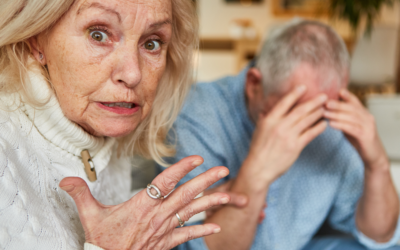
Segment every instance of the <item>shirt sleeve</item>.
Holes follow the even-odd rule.
[[[356,151],[347,140],[343,140],[340,151],[338,152],[340,156],[338,166],[344,167],[342,182],[339,189],[332,209],[329,216],[329,221],[333,228],[350,233],[363,245],[369,249],[384,249],[396,245],[396,244],[400,238],[400,233],[399,224],[398,222],[397,227],[392,239],[385,243],[379,243],[369,238],[357,229],[355,221],[357,206],[359,200],[363,193],[364,181],[364,165],[360,157]]]

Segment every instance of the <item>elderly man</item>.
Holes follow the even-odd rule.
[[[221,165],[227,166],[231,170],[224,186],[228,191],[247,196],[247,203],[245,207],[223,206],[205,220],[222,225],[221,233],[201,239],[193,240],[181,246],[181,249],[233,250],[238,249],[280,249],[284,250],[301,249],[399,249],[394,246],[400,237],[398,226],[399,201],[391,179],[389,162],[377,135],[373,119],[354,96],[345,89],[348,79],[349,56],[343,41],[332,29],[321,23],[310,21],[294,21],[273,32],[265,42],[254,66],[247,68],[237,76],[224,78],[212,83],[198,84],[194,87],[181,114],[175,125],[175,133],[178,139],[177,156],[170,161],[175,162],[186,156],[197,154],[204,158],[204,164],[187,175],[184,181],[188,181],[211,167]],[[353,234],[355,239],[311,239],[327,218],[333,228]],[[267,216],[259,225],[259,215],[264,211]]]

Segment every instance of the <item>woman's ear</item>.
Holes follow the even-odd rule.
[[[46,59],[46,58],[43,51],[42,50],[39,45],[38,38],[39,37],[36,36],[29,38],[28,41],[30,45],[32,54],[39,63],[44,66],[45,65],[47,64]]]

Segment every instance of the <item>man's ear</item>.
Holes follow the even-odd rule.
[[[252,99],[258,95],[263,92],[262,80],[262,76],[260,71],[256,68],[250,68],[247,73],[246,78],[246,86],[245,86],[247,98]]]
[[[31,48],[31,52],[32,54],[39,63],[44,66],[45,65],[47,64],[46,59],[46,58],[43,51],[42,50],[39,45],[38,38],[39,37],[35,36],[28,39],[28,43],[29,43]]]

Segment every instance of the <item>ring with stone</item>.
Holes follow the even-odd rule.
[[[156,186],[152,184],[148,184],[147,187],[147,193],[150,197],[154,199],[158,199],[162,200],[166,197],[162,196],[160,189],[156,187]],[[151,193],[151,189],[154,189],[157,193],[158,194],[154,195]]]

